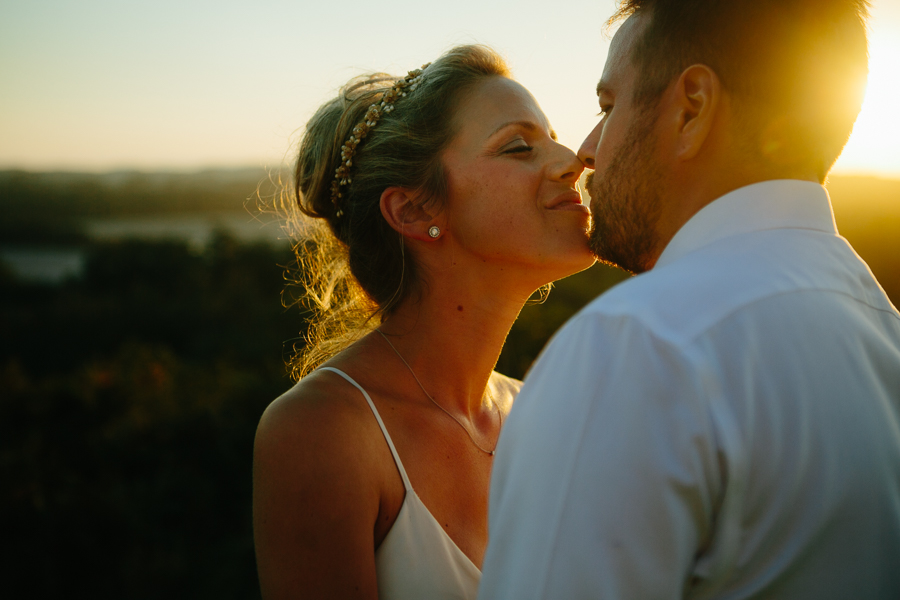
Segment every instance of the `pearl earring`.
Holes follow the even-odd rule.
[[[428,233],[431,238],[438,238],[441,232],[441,231],[439,227],[435,225],[436,226],[432,226],[428,229]]]

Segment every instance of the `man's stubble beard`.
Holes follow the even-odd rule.
[[[616,152],[602,173],[592,173],[587,176],[586,187],[591,197],[592,225],[589,234],[589,244],[593,253],[603,262],[617,266],[633,273],[641,273],[651,269],[656,260],[658,239],[656,227],[660,217],[662,201],[660,196],[661,174],[651,155],[656,142],[653,132],[656,120],[655,116],[644,113],[630,129],[623,144]]]

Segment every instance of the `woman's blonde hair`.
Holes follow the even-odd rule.
[[[420,292],[425,282],[412,256],[405,252],[404,238],[385,221],[380,211],[380,196],[387,187],[398,186],[418,191],[423,205],[439,211],[446,197],[446,181],[440,155],[455,134],[455,112],[465,94],[476,84],[488,77],[509,76],[507,64],[496,52],[480,44],[455,47],[433,62],[425,71],[415,90],[396,102],[394,111],[385,114],[357,147],[352,160],[352,184],[343,187],[338,203],[332,201],[331,188],[337,167],[341,164],[340,150],[371,105],[376,102],[401,78],[379,73],[355,78],[343,87],[337,97],[323,104],[308,122],[299,147],[292,190],[283,202],[295,241],[296,268],[289,279],[304,292],[299,301],[310,312],[305,342],[289,363],[293,377],[298,379],[357,339],[412,294]]]

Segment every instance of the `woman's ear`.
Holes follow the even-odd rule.
[[[383,216],[390,226],[402,235],[406,237],[423,241],[433,241],[441,236],[440,230],[443,229],[443,223],[439,223],[437,216],[424,208],[416,193],[408,189],[394,186],[385,189],[380,198],[380,208]]]
[[[676,153],[679,160],[689,160],[695,157],[703,147],[716,120],[723,92],[719,78],[711,68],[702,64],[691,66],[684,70],[675,85],[677,140]]]

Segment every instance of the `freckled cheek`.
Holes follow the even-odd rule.
[[[461,219],[468,223],[469,234],[479,239],[488,239],[503,238],[516,231],[522,233],[522,229],[532,227],[525,224],[529,219],[533,221],[540,199],[542,181],[539,174],[531,172],[499,172],[495,170],[491,172],[474,173],[470,172],[468,177],[458,177],[452,182],[451,189],[460,200],[459,207],[467,214]]]
[[[503,223],[505,227],[521,227],[523,223],[529,219],[533,220],[538,211],[539,195],[541,187],[539,183],[533,184],[523,176],[510,176],[505,180],[506,185],[496,191],[494,196],[496,200],[495,214],[497,214],[498,221]]]

